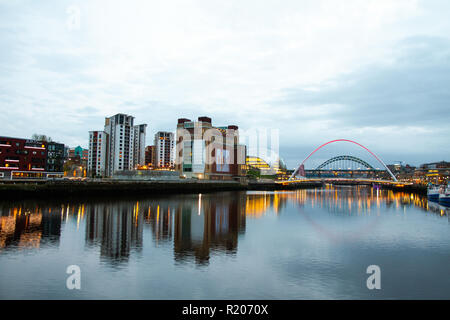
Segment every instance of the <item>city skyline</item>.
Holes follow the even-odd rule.
[[[280,155],[292,169],[317,146],[329,140],[344,138],[355,140],[373,150],[387,163],[402,161],[416,166],[424,163],[450,159],[448,115],[450,58],[449,22],[445,13],[450,6],[446,1],[402,1],[346,2],[318,1],[286,2],[282,7],[273,2],[239,4],[235,2],[209,4],[193,2],[158,4],[115,1],[106,7],[98,2],[63,1],[56,3],[8,2],[0,0],[0,43],[5,49],[1,54],[0,96],[2,136],[29,137],[34,133],[42,133],[68,145],[88,147],[88,131],[100,127],[106,117],[118,113],[130,114],[148,124],[147,145],[151,145],[151,136],[158,131],[175,131],[177,118],[213,117],[216,124],[234,123],[244,130],[259,127],[280,130]]]

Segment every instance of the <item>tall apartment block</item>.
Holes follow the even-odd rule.
[[[135,117],[124,114],[117,114],[105,119],[105,127],[104,131],[108,134],[108,141],[109,147],[107,160],[106,175],[109,176],[113,176],[116,171],[132,170],[134,168],[133,163],[134,139],[134,130],[133,126]]]
[[[122,171],[133,170],[139,165],[143,165],[145,161],[145,148],[146,124],[134,125],[134,117],[126,114],[117,114],[113,116],[105,118],[105,122],[104,131],[91,131],[93,140],[96,132],[98,137],[102,134],[102,144],[107,143],[94,151],[94,140],[90,144],[89,153],[90,155],[88,163],[91,170],[90,175],[96,172],[94,164],[94,157],[100,158],[98,152],[99,149],[105,160],[104,173],[99,175],[112,177],[116,171]]]
[[[155,134],[154,141],[154,167],[159,168],[174,168],[174,151],[175,143],[174,134],[171,132],[166,132],[160,131]]]
[[[238,127],[234,125],[230,125],[225,127],[213,127],[211,118],[207,117],[199,117],[197,121],[192,121],[184,118],[178,119],[176,143],[176,170],[188,178],[192,178],[218,180],[240,180],[246,176],[245,162],[246,156],[246,146],[239,144],[239,134]]]
[[[147,124],[140,124],[142,125],[138,125],[134,126],[134,140],[133,161],[133,167],[136,168],[137,166],[144,165],[146,164],[145,157],[146,130]]]
[[[103,131],[89,131],[89,142],[88,165],[87,169],[89,176],[102,176],[102,177],[106,175],[107,160],[108,150],[108,134]]]

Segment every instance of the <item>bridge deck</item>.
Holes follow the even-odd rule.
[[[403,182],[388,180],[369,179],[359,178],[352,179],[348,178],[307,178],[303,179],[298,179],[286,180],[276,181],[276,183],[286,185],[294,183],[320,182],[339,182],[346,183],[344,182],[353,183],[367,183],[374,184],[391,185],[398,186],[413,185],[413,182]]]

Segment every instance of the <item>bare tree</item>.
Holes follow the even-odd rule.
[[[52,142],[52,138],[48,136],[48,137],[45,135],[37,134],[33,134],[31,138],[33,140],[48,142]]]

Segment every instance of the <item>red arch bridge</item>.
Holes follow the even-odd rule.
[[[293,173],[288,180],[280,181],[278,183],[286,184],[304,182],[317,182],[317,181],[333,183],[338,183],[367,184],[371,183],[399,185],[400,184],[395,176],[382,160],[374,153],[364,146],[357,142],[346,139],[336,139],[323,144],[310,153],[302,162]],[[368,152],[377,162],[381,164],[381,169],[375,168],[365,161],[356,157],[348,155],[342,155],[331,158],[312,170],[305,170],[305,162],[313,155],[322,148],[328,145],[337,142],[344,142],[354,144]],[[403,185],[407,183],[400,183]]]

